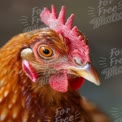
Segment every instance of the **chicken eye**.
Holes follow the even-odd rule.
[[[43,45],[39,47],[38,51],[40,56],[43,57],[51,57],[53,54],[53,50],[49,47],[47,45]]]

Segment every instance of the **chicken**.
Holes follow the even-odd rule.
[[[85,78],[86,79],[98,85],[100,84],[98,75],[95,70],[91,65],[89,55],[89,48],[85,36],[80,32],[76,26],[72,27],[73,20],[74,16],[73,14],[69,17],[65,24],[65,7],[63,6],[60,12],[58,17],[57,17],[55,8],[52,4],[52,11],[46,8],[41,12],[40,16],[43,23],[47,25],[47,27],[32,31],[20,34],[14,37],[6,44],[0,49],[0,113],[0,122],[110,122],[106,115],[99,111],[95,105],[88,103],[85,99],[81,97],[77,91],[83,84]]]

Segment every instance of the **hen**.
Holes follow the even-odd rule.
[[[5,45],[0,49],[0,122],[107,122],[109,121],[105,115],[101,112],[93,105],[89,103],[75,91],[84,83],[84,78],[99,85],[99,79],[96,72],[93,68],[90,63],[89,52],[89,48],[85,36],[78,30],[76,26],[72,27],[73,20],[74,16],[73,14],[69,17],[65,24],[65,7],[63,6],[60,11],[59,16],[56,15],[56,11],[54,6],[52,6],[52,12],[46,8],[42,11],[40,15],[42,22],[46,24],[48,27],[33,31],[20,34],[14,37]]]

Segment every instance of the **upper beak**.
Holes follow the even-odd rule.
[[[70,72],[75,75],[81,77],[82,77],[91,82],[97,84],[95,85],[100,85],[100,81],[96,71],[95,70],[91,65],[92,64],[87,64],[83,67],[80,66],[76,67],[70,67]]]

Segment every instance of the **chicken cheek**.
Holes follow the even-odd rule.
[[[23,60],[22,63],[22,68],[25,73],[30,79],[31,81],[36,82],[37,80],[37,75],[33,68],[31,68],[33,67],[29,64],[30,63],[25,60]]]

